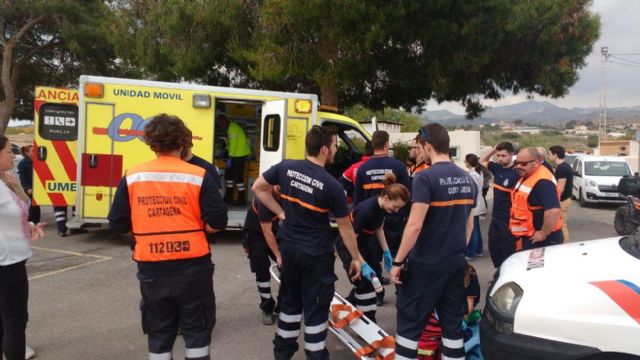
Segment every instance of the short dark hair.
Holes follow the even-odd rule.
[[[367,141],[365,144],[365,155],[370,156],[374,155],[373,154],[373,147],[371,141]]]
[[[515,153],[514,152],[514,148],[513,145],[509,142],[502,142],[497,145],[496,148],[497,151],[506,151],[511,154]]]
[[[323,146],[330,147],[334,137],[337,133],[334,127],[326,127],[315,125],[307,132],[305,142],[307,156],[319,156],[320,151]]]
[[[374,151],[377,150],[383,150],[385,146],[389,141],[389,135],[386,131],[380,130],[376,130],[372,135],[372,146]]]
[[[30,144],[21,147],[21,154],[24,156],[26,156],[27,152],[29,152],[34,146]]]
[[[155,116],[144,126],[144,141],[154,151],[162,153],[166,153],[179,150],[188,146],[191,142],[191,132],[180,118],[176,116],[163,113]]]
[[[565,148],[559,145],[554,145],[549,148],[549,150],[552,154],[556,155],[559,159],[564,159],[566,154],[566,152]]]
[[[449,154],[449,148],[450,140],[447,129],[441,125],[437,123],[430,123],[425,126],[420,128],[416,140],[423,146],[427,143],[431,145],[437,153],[442,154]]]

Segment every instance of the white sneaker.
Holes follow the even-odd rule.
[[[34,359],[37,355],[34,350],[27,345],[26,347],[25,354],[25,358],[26,360],[30,359]]]

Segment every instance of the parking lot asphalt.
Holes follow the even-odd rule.
[[[34,254],[27,265],[30,279],[29,321],[26,341],[38,354],[38,359],[56,360],[83,359],[147,359],[146,338],[141,331],[139,307],[140,297],[135,264],[132,260],[129,244],[120,235],[112,234],[105,230],[93,229],[88,233],[73,235],[62,238],[57,236],[51,208],[43,208],[44,220],[48,222],[45,238],[34,244]],[[242,248],[240,231],[228,231],[216,235],[217,241],[212,247],[213,259],[216,265],[214,279],[217,308],[217,323],[213,333],[212,359],[272,359],[272,339],[276,327],[262,325],[255,282]],[[613,219],[616,206],[604,206],[581,208],[574,201],[569,214],[569,226],[572,242],[614,236]],[[386,286],[385,305],[379,308],[377,317],[381,327],[391,335],[395,334],[395,298],[393,286]],[[490,217],[489,213],[482,223],[486,256],[473,261],[479,275],[483,296],[480,306],[484,303],[484,295],[494,270],[488,255],[486,235]],[[327,345],[333,359],[350,359],[354,356],[330,333]],[[349,285],[341,264],[336,262],[336,273],[340,279],[335,286],[340,294],[348,294]],[[184,345],[179,337],[174,350],[175,359],[184,358]],[[300,337],[301,348],[293,359],[305,359]],[[274,293],[278,286],[273,282]]]

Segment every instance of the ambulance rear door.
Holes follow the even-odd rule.
[[[80,197],[78,213],[84,222],[105,223],[118,185],[126,170],[135,165],[155,159],[155,155],[143,141],[144,127],[149,119],[160,113],[175,115],[182,119],[193,132],[194,151],[209,159],[213,158],[213,109],[210,102],[211,96],[202,89],[196,90],[196,86],[136,80],[83,76],[81,80],[82,98],[81,130],[84,140],[79,149],[81,158],[79,195]],[[204,98],[210,101],[200,102]]]
[[[287,104],[288,100],[284,100],[266,101],[262,107],[261,140],[261,147],[259,173],[261,174],[268,169],[282,160],[284,152],[284,142],[283,144],[284,133],[283,129],[285,128],[287,117]]]
[[[35,88],[34,115],[33,198],[34,205],[67,206],[75,205],[76,195],[76,153],[78,134],[78,91],[74,90],[38,86]]]

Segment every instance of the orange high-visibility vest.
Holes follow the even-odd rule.
[[[530,206],[528,202],[528,198],[532,190],[540,180],[551,180],[556,186],[558,201],[560,197],[560,192],[556,180],[551,172],[543,166],[540,166],[532,175],[525,179],[521,178],[517,183],[511,193],[511,197],[512,205],[510,211],[510,219],[509,228],[512,234],[517,237],[531,237],[536,230],[533,223],[533,211],[542,209],[542,206]],[[553,232],[562,228],[562,220],[560,216],[553,228]]]
[[[412,175],[417,173],[430,167],[429,166],[429,165],[425,163],[422,163],[418,165],[413,167],[412,171],[410,174]]]
[[[201,188],[205,173],[203,168],[187,163],[176,157],[161,156],[154,160],[135,166],[126,172],[126,176],[131,212],[132,230],[135,240],[133,257],[135,261],[152,262],[186,259],[201,257],[210,254],[209,244],[206,239],[199,201]]]

